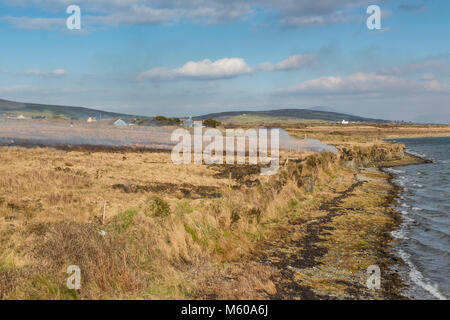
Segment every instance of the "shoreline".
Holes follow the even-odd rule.
[[[309,193],[315,203],[312,207],[306,203],[299,203],[288,209],[288,214],[292,216],[288,221],[278,221],[275,234],[262,240],[252,254],[238,261],[232,262],[226,275],[218,272],[208,279],[203,287],[212,286],[216,289],[202,289],[195,296],[200,299],[271,299],[280,300],[289,299],[311,300],[334,299],[388,299],[403,300],[408,298],[403,293],[406,286],[400,274],[395,270],[405,263],[392,252],[394,240],[392,232],[402,224],[402,215],[391,206],[397,201],[400,187],[393,183],[394,175],[383,171],[383,167],[428,163],[427,159],[404,153],[404,157],[357,168],[351,168],[339,165],[332,171],[336,178],[316,184],[317,192]],[[382,273],[382,286],[380,290],[371,290],[366,288],[367,273],[366,268],[371,265],[378,265]],[[270,283],[265,283],[264,288],[252,289],[245,293],[228,294],[234,283],[262,283],[268,278]]]
[[[388,202],[389,206],[394,207],[397,203],[399,198],[399,194],[404,188],[394,182],[397,176],[396,174],[387,170],[389,168],[433,163],[432,160],[409,153],[405,151],[405,155],[410,159],[402,159],[402,161],[392,162],[394,163],[388,163],[378,167],[381,171],[389,176],[388,183],[393,186],[392,197],[391,201]],[[395,249],[393,247],[384,259],[397,262],[391,264],[391,269],[407,268],[407,262],[402,259],[399,255],[392,251]],[[404,292],[407,285],[399,272],[394,277],[388,280],[396,285],[401,292],[402,298],[409,300],[409,297],[405,296]],[[402,213],[397,210],[398,209],[393,208],[395,211],[398,218],[396,225],[389,231],[389,235],[392,241],[396,241],[392,233],[400,228],[405,221]],[[390,141],[390,143],[399,144],[395,141]]]
[[[407,253],[402,246],[397,245],[392,253],[401,261],[399,273],[402,277],[404,287],[413,290],[422,290],[431,297],[431,296],[439,300],[445,299],[444,295],[427,282],[427,277],[419,270],[418,270],[416,265],[411,261],[410,256],[412,253]],[[398,164],[382,167],[381,169],[390,176],[389,182],[397,188],[397,195],[392,204],[397,212],[398,211],[401,217],[401,221],[397,227],[393,231],[401,231],[407,223],[404,212],[399,209],[400,193],[404,191],[405,187],[393,181],[395,180],[402,176],[402,175],[394,170],[393,171],[387,170],[391,168],[412,165],[417,165],[434,163],[434,161],[423,156],[418,155],[414,152],[413,154],[405,152],[408,156],[417,160],[417,162],[412,163]],[[408,299],[424,299],[416,297],[412,298],[406,295],[409,290],[404,290],[404,296]],[[396,237],[392,232],[392,235],[395,240],[400,242],[403,236]],[[419,275],[411,275],[412,271]]]
[[[387,140],[404,139],[411,139],[430,138],[446,138],[450,137],[450,132],[448,133],[440,133],[436,135],[432,133],[428,134],[413,134],[401,136],[397,136],[395,135],[383,138],[383,140]]]

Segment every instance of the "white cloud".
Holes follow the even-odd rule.
[[[317,15],[295,16],[288,15],[281,19],[281,24],[286,27],[300,27],[307,26],[324,25],[331,24],[339,22],[345,22],[349,20],[348,16],[341,12],[336,12],[329,15]]]
[[[381,95],[389,93],[393,94],[410,93],[450,93],[450,85],[443,84],[435,80],[425,81],[415,81],[401,78],[394,76],[371,73],[356,73],[345,77],[325,76],[303,82],[299,84],[283,89],[278,90],[276,94],[329,95]]]
[[[66,75],[67,74],[65,70],[63,69],[58,69],[50,71],[42,71],[37,69],[34,69],[30,70],[26,70],[17,72],[17,74],[22,75],[34,76],[53,77],[61,77]]]
[[[313,65],[316,61],[316,56],[312,54],[307,54],[303,55],[297,54],[275,64],[268,62],[260,64],[255,67],[251,67],[241,58],[225,58],[214,61],[207,59],[199,61],[189,61],[179,68],[171,69],[164,67],[156,67],[140,73],[136,78],[138,80],[163,80],[186,79],[211,80],[233,78],[244,75],[248,75],[260,71],[270,72],[277,71],[297,70],[307,66]]]
[[[213,62],[208,59],[196,62],[194,61],[190,61],[184,64],[181,68],[173,69],[169,69],[165,67],[157,67],[140,73],[137,77],[138,80],[168,80],[182,78],[208,80],[231,78],[246,74],[250,74],[252,70],[242,58],[224,58]]]
[[[386,67],[381,69],[378,73],[385,75],[390,75],[401,76],[413,74],[431,74],[431,73],[442,76],[450,76],[450,54],[414,61],[410,63],[398,66],[392,67]]]
[[[104,15],[85,15],[83,19],[84,23],[89,26],[94,25],[117,26],[122,25],[145,24],[163,24],[178,21],[181,17],[177,10],[161,9],[155,9],[148,7],[135,5],[125,9]]]
[[[167,80],[174,79],[178,76],[175,70],[171,70],[165,67],[157,67],[146,71],[142,72],[137,76],[137,80]]]
[[[308,54],[300,55],[302,54],[291,55],[290,57],[275,64],[275,65],[269,62],[264,63],[257,66],[257,70],[258,69],[265,71],[274,71],[291,70],[300,69],[306,66],[310,66],[316,63],[316,55],[312,54]]]
[[[425,4],[423,3],[419,3],[421,4],[414,4],[406,5],[408,4],[400,5],[399,4],[398,9],[402,11],[414,12],[424,10],[425,8]]]
[[[117,26],[123,24],[169,24],[184,20],[201,24],[214,24],[245,20],[249,16],[255,13],[257,9],[261,9],[277,18],[281,25],[289,27],[297,27],[328,24],[348,21],[356,16],[351,10],[358,6],[363,7],[372,2],[368,0],[343,0],[339,1],[331,0],[253,0],[246,1],[200,0],[191,1],[169,0],[78,0],[77,3],[81,8],[87,24],[96,24],[110,26]],[[68,5],[73,4],[73,0],[4,0],[8,4],[14,6],[34,6],[52,13],[63,12]],[[55,22],[49,19],[32,21],[39,18],[29,18],[31,21],[24,21],[29,28],[47,27]],[[10,21],[16,26],[22,27],[14,21]]]
[[[89,89],[70,88],[66,88],[46,87],[41,86],[19,85],[15,85],[11,86],[0,86],[0,93],[2,94],[23,93],[27,94],[31,93],[35,93],[40,95],[53,94],[77,93],[85,92]]]
[[[4,94],[7,93],[20,92],[25,90],[29,90],[33,88],[29,86],[20,85],[16,85],[14,86],[6,86],[0,87],[0,93]]]
[[[66,20],[62,18],[40,18],[22,17],[2,16],[0,18],[0,22],[4,22],[10,24],[14,27],[19,29],[34,30],[51,30],[62,29],[66,27]]]
[[[253,71],[242,58],[225,58],[212,62],[211,60],[207,59],[197,62],[191,61],[187,62],[184,66],[178,69],[177,72],[180,76],[184,77],[201,78],[210,78],[215,79],[236,77],[237,76],[251,73]]]

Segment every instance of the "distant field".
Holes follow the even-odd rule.
[[[243,124],[250,124],[254,125],[259,124],[278,124],[281,126],[286,126],[298,124],[324,123],[325,125],[328,121],[317,119],[302,119],[290,117],[276,117],[272,116],[250,115],[238,115],[236,116],[230,116],[215,118],[225,124],[236,124],[234,125]]]
[[[84,121],[45,120],[15,119],[0,119],[0,138],[6,139],[5,144],[8,139],[14,141],[11,145],[19,141],[30,144],[49,145],[84,145],[107,146],[132,147],[143,147],[155,149],[170,149],[173,144],[170,140],[170,135],[174,128],[155,127],[143,126],[114,126],[111,121],[104,121],[92,123],[87,123]]]
[[[450,136],[450,125],[431,125],[395,124],[352,124],[348,125],[334,124],[316,124],[318,123],[302,128],[289,128],[288,131],[291,135],[300,138],[305,136],[318,139],[325,143],[359,142],[363,143],[370,142],[375,142],[387,138],[404,138]]]

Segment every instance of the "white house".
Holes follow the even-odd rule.
[[[343,120],[342,119],[342,124],[345,125],[349,124],[349,121]]]
[[[182,126],[187,127],[193,127],[194,125],[194,120],[193,122],[192,117],[189,117],[189,119],[184,121],[182,124]]]
[[[89,117],[87,120],[88,123],[96,122],[97,121],[95,117]]]
[[[119,119],[113,123],[115,124],[113,125],[120,126],[128,126],[128,125],[124,120],[120,119]]]

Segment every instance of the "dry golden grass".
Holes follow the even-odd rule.
[[[168,183],[178,185],[191,183],[193,187],[200,186],[220,187],[228,184],[228,180],[213,178],[214,171],[204,166],[172,165],[169,153],[140,153],[70,152],[58,151],[51,149],[38,149],[2,148],[0,154],[0,169],[2,173],[0,181],[1,214],[5,216],[10,215],[38,215],[40,220],[55,221],[65,219],[86,222],[102,215],[104,201],[107,201],[107,215],[114,215],[119,210],[138,206],[148,198],[148,192],[127,193],[113,186],[118,184],[144,186],[151,185],[160,187],[162,192]]]
[[[258,171],[246,166],[173,165],[169,153],[57,151],[49,148],[28,149],[9,147],[0,150],[0,297],[29,299],[116,298],[150,299],[185,298],[192,296],[199,281],[225,261],[236,261],[249,254],[259,240],[269,233],[280,217],[284,217],[287,200],[294,196],[298,188],[286,172],[276,177],[262,177]],[[79,293],[68,290],[65,285],[67,277],[66,268],[74,264],[82,269],[82,289]]]
[[[266,298],[275,294],[276,286],[270,278],[278,271],[254,262],[252,258],[261,246],[268,241],[280,241],[281,235],[293,243],[303,236],[309,222],[323,215],[318,209],[321,202],[331,198],[346,188],[353,177],[354,170],[345,168],[341,165],[350,161],[341,155],[340,161],[331,154],[282,153],[280,173],[272,177],[260,176],[258,166],[174,165],[168,152],[121,152],[59,151],[48,148],[30,149],[6,147],[0,149],[0,299],[169,299],[218,297],[223,298]],[[403,148],[391,148],[374,142],[360,146],[354,144],[348,145],[351,157],[376,157],[368,162],[397,159],[402,156]],[[82,272],[82,289],[78,292],[66,288],[66,270],[69,265],[78,265]],[[353,227],[359,227],[355,221],[336,220],[337,226],[353,226],[340,228],[343,249],[347,244],[344,240]],[[288,234],[293,220],[305,222],[297,233]],[[357,209],[366,205],[358,197],[348,199],[350,205]],[[331,286],[316,279],[310,282],[326,291]],[[379,156],[373,154],[373,150],[386,150]],[[375,206],[384,200],[381,196]]]
[[[402,138],[425,137],[443,137],[450,136],[450,125],[423,125],[401,124],[396,125],[392,124],[372,124],[351,124],[347,125],[333,124],[317,124],[315,125],[310,125],[304,128],[291,128],[287,130],[291,135],[303,138],[305,135],[310,138],[315,138],[320,140],[324,143],[339,144],[364,144],[372,142],[378,142],[382,139],[389,138]]]

